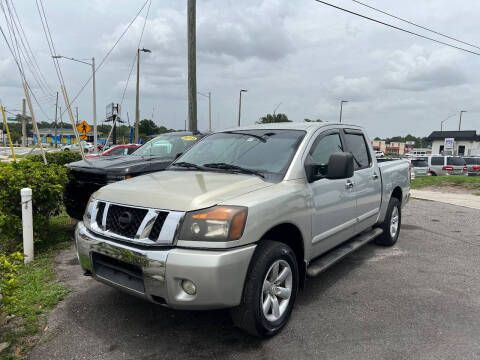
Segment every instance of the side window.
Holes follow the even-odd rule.
[[[431,165],[439,165],[443,166],[444,164],[444,157],[432,157],[431,160]]]
[[[127,155],[129,155],[135,151],[137,149],[135,148],[128,148],[127,151]]]
[[[346,145],[347,149],[353,154],[354,158],[354,170],[364,169],[369,167],[371,163],[369,152],[366,144],[364,136],[361,134],[354,134],[346,133],[345,135]]]
[[[341,141],[340,135],[338,133],[334,133],[322,137],[313,145],[310,151],[310,155],[314,163],[322,165],[319,176],[320,175],[324,176],[327,175],[328,169],[328,163],[330,156],[334,153],[343,151],[343,147]]]

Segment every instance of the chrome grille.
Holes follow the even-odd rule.
[[[106,219],[106,229],[116,234],[131,238],[134,238],[140,226],[148,211],[149,210],[144,209],[122,206],[110,204]]]
[[[91,226],[91,230],[99,234],[115,240],[133,243],[140,245],[153,246],[165,246],[172,245],[179,225],[184,216],[185,212],[170,211],[129,206],[102,201],[94,200],[89,209],[92,221]]]

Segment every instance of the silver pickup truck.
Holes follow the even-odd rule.
[[[342,124],[319,123],[291,123],[245,127],[215,133],[204,138],[179,158],[165,171],[145,175],[105,186],[91,196],[83,221],[78,223],[75,235],[79,261],[86,275],[91,275],[97,280],[153,302],[177,309],[205,309],[230,308],[235,324],[252,334],[263,337],[272,336],[284,327],[292,311],[298,289],[305,285],[307,278],[315,276],[361,246],[373,240],[379,245],[390,246],[396,243],[400,230],[402,208],[409,200],[410,175],[408,161],[400,160],[378,164],[368,138],[360,127]]]

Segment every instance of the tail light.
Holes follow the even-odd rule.
[[[464,166],[463,169],[464,172],[468,170],[468,167],[466,166]]]
[[[474,171],[480,171],[480,165],[474,165],[473,168]]]
[[[453,166],[443,166],[442,169],[444,171],[452,171],[454,170]]]

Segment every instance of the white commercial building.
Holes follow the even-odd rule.
[[[475,130],[468,130],[464,131],[433,131],[427,139],[432,142],[432,154],[450,154],[463,156],[476,155],[480,155],[480,135],[477,135]]]

